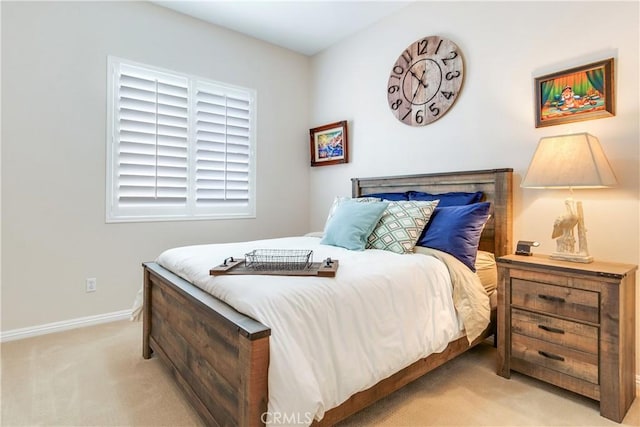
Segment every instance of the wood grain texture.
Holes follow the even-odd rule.
[[[143,288],[143,336],[142,351],[144,359],[150,359],[152,351],[150,345],[150,340],[151,322],[150,322],[152,310],[151,301],[151,294],[150,287],[151,289],[150,273],[145,267],[144,271]]]
[[[263,414],[267,410],[268,396],[269,338],[272,330],[253,319],[238,312],[226,304],[154,263],[144,263],[143,357],[148,358],[152,353],[158,356],[169,369],[188,399],[207,425],[218,426],[248,426],[263,425]],[[354,196],[383,191],[414,191],[437,192],[460,191],[483,191],[485,200],[492,202],[492,216],[482,235],[481,248],[500,256],[512,252],[512,173],[511,169],[359,179],[352,179]],[[353,396],[341,405],[326,412],[324,419],[317,425],[331,425],[358,411],[439,366],[470,348],[465,336],[451,343],[443,352],[424,358],[368,389]],[[495,324],[491,323],[482,337],[495,333]],[[480,337],[472,345],[481,341]]]
[[[512,333],[518,334],[556,344],[572,349],[596,355],[598,354],[598,345],[599,329],[595,326],[588,325],[583,323],[572,321],[526,311],[516,308],[512,306],[511,312],[512,324]]]
[[[511,305],[567,318],[595,323],[599,323],[599,293],[565,286],[550,285],[535,281],[512,278],[511,285]],[[538,280],[544,280],[545,276],[540,276]]]
[[[253,341],[243,337],[240,341],[238,365],[240,372],[240,387],[242,391],[243,400],[240,403],[239,425],[244,426],[257,426],[262,425],[262,415],[267,412],[268,398],[268,377],[269,355],[269,337],[266,336]]]
[[[512,310],[510,309],[511,295],[511,279],[510,275],[511,271],[505,264],[497,263],[498,276],[497,297],[497,333],[497,356],[496,360],[497,366],[497,374],[505,378],[510,378],[511,372],[511,328],[512,322],[511,318]]]
[[[497,374],[508,378],[512,369],[600,401],[600,415],[620,423],[635,397],[635,265],[601,262],[586,265],[553,260],[541,255],[530,257],[510,255],[498,259],[499,289],[498,323],[499,337]]]
[[[562,374],[566,374],[598,385],[598,354],[583,352],[571,349],[564,346],[514,333],[512,337],[511,357],[519,359],[551,369]]]
[[[145,268],[145,301],[150,309],[144,311],[147,335],[142,339],[148,341],[151,349],[167,364],[178,384],[183,390],[196,410],[207,424],[224,426],[245,425],[260,425],[260,416],[266,409],[267,398],[268,340],[270,330],[252,319],[242,315],[220,301],[153,263],[146,263]]]

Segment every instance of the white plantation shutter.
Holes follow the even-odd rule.
[[[247,93],[229,90],[200,83],[197,87],[196,104],[196,144],[197,156],[195,176],[196,180],[196,205],[201,206],[213,206],[222,204],[242,206],[249,203],[250,193],[250,155],[251,151],[250,138],[250,110],[252,103]]]
[[[107,221],[130,221],[134,220],[249,217],[255,216],[255,182],[253,145],[255,94],[252,90],[232,87],[109,57],[110,78],[109,82],[110,102],[108,110],[109,141],[107,177]]]
[[[117,178],[118,182],[118,201],[121,206],[186,206],[187,199],[188,103],[187,95],[188,83],[186,79],[170,79],[163,76],[158,76],[133,67],[123,66],[119,78],[117,120],[119,142]]]

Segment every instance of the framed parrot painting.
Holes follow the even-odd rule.
[[[541,127],[561,124],[578,121],[615,116],[615,94],[613,78],[614,70],[614,58],[608,59],[535,78],[536,110],[536,127]]]

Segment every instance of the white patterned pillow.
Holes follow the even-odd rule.
[[[400,201],[390,202],[374,230],[368,238],[367,248],[372,249],[379,249],[386,250],[402,254],[412,252],[416,243],[420,237],[439,201]]]

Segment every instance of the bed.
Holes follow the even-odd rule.
[[[251,426],[264,424],[269,398],[268,384],[271,329],[250,317],[242,314],[225,303],[154,262],[144,263],[143,356],[146,360],[154,354],[164,362],[190,402],[206,424]],[[482,232],[479,249],[499,256],[511,253],[512,203],[512,169],[497,169],[493,170],[372,178],[352,178],[352,197],[360,197],[372,194],[417,191],[432,193],[461,192],[483,192],[483,201],[491,202],[491,215]],[[326,411],[321,421],[314,421],[313,425],[332,425],[364,408],[462,353],[495,332],[495,317],[492,312],[492,322],[472,343],[464,335],[450,342],[443,351],[429,355],[401,369],[368,388],[354,394],[341,404]]]

